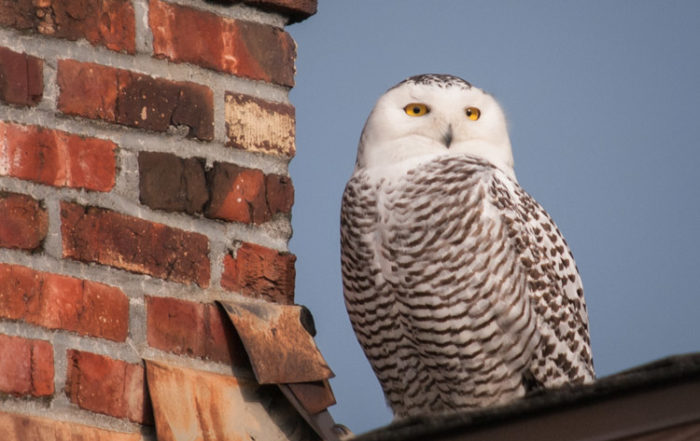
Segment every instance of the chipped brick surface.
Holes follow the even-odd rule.
[[[209,182],[211,198],[204,215],[208,217],[244,223],[261,224],[268,221],[277,213],[290,214],[294,196],[292,183],[289,177],[274,174],[264,175],[260,170],[246,168],[233,164],[217,162],[209,173]]]
[[[18,53],[4,47],[0,47],[0,100],[4,101],[11,104],[32,106],[38,103],[41,99],[43,95],[43,60],[23,53]]]
[[[295,155],[295,110],[293,106],[280,103],[275,103],[246,95],[227,92],[225,98],[225,115],[227,138],[227,145],[248,151],[265,153],[290,158]]]
[[[267,205],[265,187],[265,177],[261,170],[244,168],[234,164],[216,162],[210,174],[211,201],[205,214],[209,217],[247,223],[261,224],[270,219],[271,215]]]
[[[0,137],[3,141],[0,151],[0,174],[54,186],[63,187],[83,188],[99,191],[110,191],[115,184],[116,168],[116,144],[110,141],[74,135],[63,131],[46,129],[36,126],[26,126],[0,122]]]
[[[39,397],[53,395],[54,389],[53,349],[50,343],[45,341],[15,337],[0,334],[0,392],[19,396],[28,395]]]
[[[205,304],[170,298],[156,297],[146,297],[147,319],[147,339],[150,346],[165,351],[187,356],[207,359],[228,364],[243,365],[247,364],[247,359],[242,345],[231,324],[217,306],[213,304]]]
[[[295,265],[296,258],[293,254],[281,252],[255,244],[243,242],[238,249],[235,256],[226,255],[224,259],[224,270],[222,274],[221,286],[226,289],[238,292],[247,296],[265,299],[284,304],[291,304],[294,300]]]
[[[91,63],[84,63],[73,60],[58,60],[58,82],[59,88],[58,109],[64,113],[165,133],[171,125],[189,127],[188,135],[203,140],[213,140],[214,118],[213,94],[210,88],[195,83],[172,81]]]
[[[189,158],[185,159],[169,153],[155,152],[140,152],[138,157],[140,202],[154,209],[185,212],[190,214],[202,212],[204,204],[209,200],[203,161],[195,158]]]
[[[125,341],[128,333],[128,298],[120,289],[99,283],[50,273],[40,272],[20,265],[0,264],[0,317],[14,320],[18,320],[52,329],[61,329],[75,332],[79,334],[119,341]]]
[[[294,85],[294,61],[296,54],[295,44],[289,34],[278,28],[266,25],[220,17],[214,14],[157,0],[151,0],[149,4],[149,24],[153,33],[154,56],[177,62],[185,62],[255,80],[260,80],[290,86]]]
[[[140,433],[125,433],[107,430],[75,423],[76,422],[66,422],[40,417],[0,412],[0,432],[3,436],[2,441],[131,441],[145,441]]]
[[[242,0],[245,4],[265,10],[276,12],[290,17],[290,23],[293,23],[301,21],[316,13],[317,11],[317,0]]]
[[[187,284],[195,283],[204,289],[208,286],[210,277],[209,244],[206,236],[129,216],[109,210],[93,207],[86,207],[73,203],[61,202],[61,228],[63,240],[63,256],[85,262],[93,262]]]
[[[40,206],[38,201],[26,195],[0,192],[0,247],[33,250],[39,247],[46,236],[48,231],[48,216],[46,210]]]
[[[131,1],[127,0],[11,0],[0,1],[0,25],[41,34],[45,36],[75,40],[84,38],[93,45],[103,46],[111,50],[131,53],[135,53],[135,16]]]
[[[81,408],[119,418],[127,418],[132,421],[144,424],[152,424],[152,411],[145,384],[145,372],[142,365],[129,363],[97,354],[75,350],[67,350],[68,366],[66,385],[66,394],[70,400]]]

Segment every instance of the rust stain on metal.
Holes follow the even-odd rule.
[[[337,404],[328,380],[300,383],[292,383],[288,385],[296,398],[309,414],[315,414],[320,412],[332,405]]]
[[[301,440],[314,438],[305,422],[300,418],[276,388],[257,385],[255,381],[170,365],[146,359],[148,385],[153,404],[158,441],[247,441],[269,439]]]
[[[334,376],[309,333],[303,327],[300,316],[302,308],[296,305],[281,305],[252,300],[238,300],[236,301],[219,301],[234,325],[243,343],[252,365],[257,380],[261,384],[299,383],[325,380]]]

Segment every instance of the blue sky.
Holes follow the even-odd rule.
[[[588,307],[595,366],[600,377],[670,354],[700,351],[700,172],[700,1],[601,1],[575,2],[442,0],[436,3],[414,0],[319,0],[319,12],[308,20],[287,28],[298,43],[297,76],[291,99],[297,110],[297,155],[289,167],[296,190],[291,249],[297,256],[296,302],[309,306],[317,322],[317,343],[336,374],[332,384],[339,404],[330,409],[335,418],[358,433],[389,423],[392,419],[378,384],[352,332],[343,304],[340,274],[338,221],[341,194],[354,166],[357,142],[366,117],[379,96],[395,83],[411,75],[430,72],[455,74],[496,95],[508,116],[516,173],[522,186],[548,210],[569,242],[582,275]]]

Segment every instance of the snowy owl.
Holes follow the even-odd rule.
[[[360,139],[355,170],[344,191],[341,214],[341,260],[345,302],[355,333],[369,360],[396,417],[447,413],[503,404],[537,389],[592,382],[594,378],[586,309],[580,277],[569,247],[547,212],[518,185],[513,168],[513,158],[504,114],[494,97],[456,76],[429,74],[410,77],[387,91],[377,102],[366,123]]]

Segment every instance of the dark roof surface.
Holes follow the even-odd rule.
[[[518,435],[515,439],[559,439],[621,439],[620,437],[653,431],[693,421],[700,421],[700,353],[669,357],[600,379],[592,384],[546,391],[503,406],[471,412],[441,416],[410,418],[359,436],[357,441],[372,441],[462,439],[511,439],[499,437]],[[601,434],[614,432],[620,436],[600,438]],[[532,438],[528,437],[528,431],[532,432]]]

